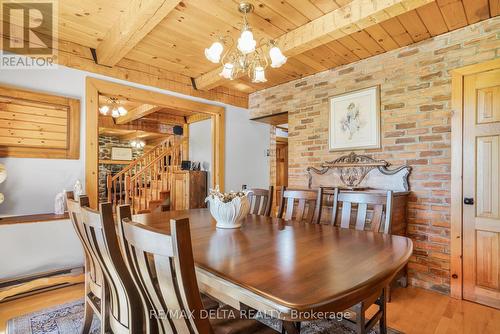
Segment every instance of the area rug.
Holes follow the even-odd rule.
[[[78,300],[73,302],[46,309],[33,313],[14,318],[9,320],[7,326],[7,334],[79,334],[83,321],[84,304],[82,300]],[[326,321],[304,322],[302,325],[301,334],[351,334],[355,332],[338,321]],[[98,319],[94,318],[91,330],[91,334],[98,334],[100,330],[100,325]],[[273,327],[281,327],[280,321],[273,321],[263,320]],[[403,334],[400,332],[392,329],[388,329],[388,334]],[[370,332],[370,334],[378,334],[378,329]]]

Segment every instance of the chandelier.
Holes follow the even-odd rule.
[[[231,36],[223,36],[218,38],[210,47],[205,49],[205,55],[208,60],[214,63],[222,62],[223,68],[219,75],[224,78],[229,80],[233,80],[240,74],[246,73],[250,78],[253,83],[259,83],[266,82],[265,69],[269,64],[268,59],[261,49],[256,49],[256,42],[254,39],[252,31],[247,20],[247,14],[253,11],[253,5],[249,3],[243,2],[239,4],[238,9],[243,15],[243,25],[240,36],[237,41],[237,47],[231,50],[235,43]],[[268,55],[271,62],[270,66],[273,68],[278,68],[285,64],[287,60],[275,42],[271,40],[267,44],[269,48]],[[231,40],[231,45],[228,51],[222,56],[224,49],[224,45]]]
[[[144,141],[137,139],[130,141],[130,143],[131,147],[136,149],[140,149],[144,148],[146,144],[145,143]]]
[[[111,113],[112,118],[117,118],[121,116],[125,116],[128,112],[127,109],[120,105],[121,103],[117,98],[113,97],[109,97],[107,102],[106,104],[99,107],[99,111],[102,115],[106,116],[110,114]]]

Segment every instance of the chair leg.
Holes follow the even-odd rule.
[[[102,281],[102,291],[103,291],[100,302],[101,320],[101,327],[100,332],[101,334],[105,334],[109,332],[109,307],[108,303],[109,299],[109,293],[108,288],[106,282]]]
[[[298,332],[300,333],[301,329],[301,322],[295,322],[295,326]]]
[[[88,301],[85,301],[84,306],[84,314],[83,325],[81,330],[81,334],[89,334],[90,332],[93,318],[94,312]]]
[[[356,333],[359,334],[366,334],[365,314],[365,310],[363,305],[362,305],[359,310],[356,314]]]
[[[388,292],[384,289],[381,294],[379,302],[379,306],[382,313],[379,322],[380,330],[380,334],[387,334],[387,329],[386,310],[387,310],[386,305],[386,294],[388,294]]]
[[[282,333],[293,334],[299,334],[300,332],[300,322],[284,321],[282,321]]]

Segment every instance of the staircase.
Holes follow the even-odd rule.
[[[149,212],[159,206],[167,204],[170,198],[172,171],[179,169],[182,158],[182,140],[175,136],[171,136],[154,147],[132,162],[126,167],[118,173],[113,176],[107,175],[107,197],[108,202],[112,203],[115,209],[117,205],[126,204],[130,204],[133,214]]]

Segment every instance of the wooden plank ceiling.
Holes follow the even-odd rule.
[[[325,39],[325,43],[302,53],[292,56],[282,68],[276,69],[268,68],[266,73],[269,82],[262,84],[253,84],[245,77],[232,81],[225,80],[219,83],[224,87],[249,93],[372,56],[430,38],[500,14],[499,0],[437,0],[410,11],[402,7],[401,14],[338,38]],[[183,0],[165,10],[165,17],[140,39],[134,37],[137,43],[127,52],[121,63],[136,64],[146,64],[192,78],[199,78],[205,74],[218,69],[219,65],[211,63],[204,57],[204,49],[210,45],[215,36],[223,34],[238,38],[242,18],[237,9],[238,0]],[[82,46],[99,50],[103,48],[103,41],[107,41],[116,22],[124,15],[130,15],[127,9],[134,0],[110,1],[106,0],[60,0],[59,36],[61,40],[75,43]],[[251,0],[256,9],[248,18],[257,41],[275,39],[331,12],[349,4],[352,0]]]

